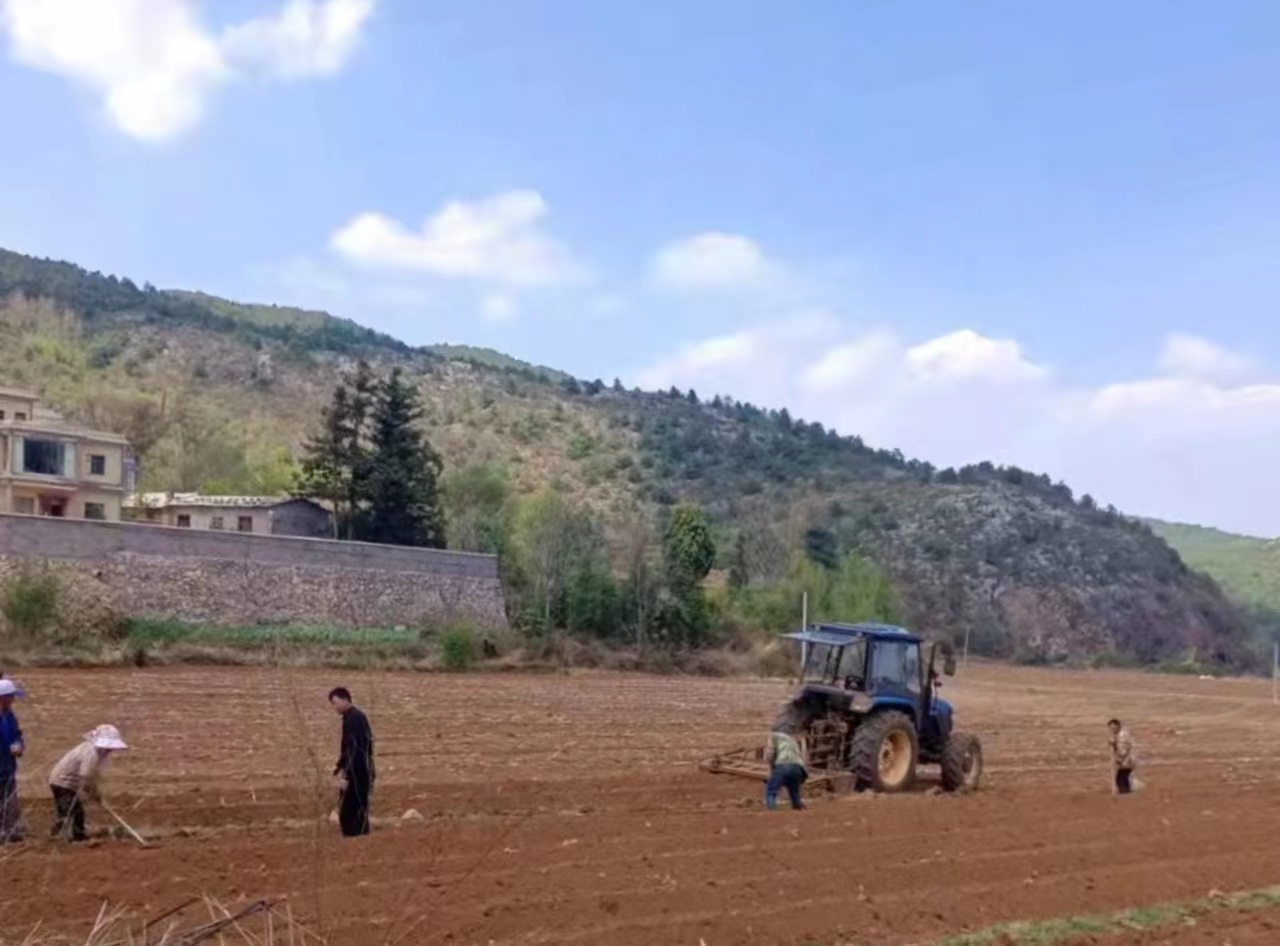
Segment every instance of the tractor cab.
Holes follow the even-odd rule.
[[[796,697],[805,704],[855,712],[892,707],[908,712],[919,724],[937,712],[949,715],[950,706],[937,695],[939,684],[937,657],[942,654],[942,672],[952,676],[956,669],[953,653],[948,645],[936,643],[928,646],[927,661],[921,637],[891,624],[814,624],[802,631],[784,636],[802,643],[802,690]]]

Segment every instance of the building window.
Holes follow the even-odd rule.
[[[34,474],[60,476],[64,475],[66,451],[64,442],[28,438],[23,440],[23,472]]]
[[[0,410],[0,421],[4,421],[6,418],[6,414],[5,410],[1,409]]]
[[[106,509],[104,503],[90,502],[86,502],[84,506],[84,518],[88,520],[93,520],[106,521]]]
[[[238,532],[249,533],[253,532],[253,520],[252,516],[238,516]]]
[[[15,500],[15,513],[25,515],[35,515],[35,500],[31,497],[17,497]]]
[[[214,530],[224,530],[224,518],[221,516],[213,516],[211,519],[210,528]]]
[[[26,413],[22,412],[15,412],[15,421],[19,422],[26,421],[27,417]]]
[[[106,457],[103,455],[90,455],[90,475],[97,476],[106,476]]]
[[[190,528],[191,524],[191,518],[189,514],[179,514],[176,518],[176,526],[182,528]]]

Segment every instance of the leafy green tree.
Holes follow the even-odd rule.
[[[266,458],[258,462],[250,462],[250,492],[255,495],[276,496],[289,493],[296,481],[299,474],[299,466],[292,452],[286,447],[281,446],[272,450]]]
[[[796,552],[785,578],[769,583],[759,583],[735,592],[732,606],[739,619],[746,624],[777,631],[800,623],[802,596],[807,595],[811,619],[838,621],[877,621],[896,623],[901,617],[901,608],[894,585],[875,564],[858,555],[845,554],[834,571],[819,565],[800,552]]]
[[[503,568],[518,599],[517,610],[526,626],[546,630],[564,626],[567,595],[571,586],[582,572],[607,570],[604,537],[598,523],[586,512],[575,508],[563,495],[549,488],[545,488],[519,502],[514,515],[509,548]]]
[[[715,562],[716,549],[707,516],[700,506],[690,503],[682,503],[673,510],[671,520],[664,537],[664,558],[668,585],[678,594],[697,586],[707,575]]]
[[[495,464],[475,464],[451,470],[442,477],[441,486],[446,514],[449,548],[465,551],[487,553],[500,553],[506,544],[510,515],[510,477],[506,468]]]
[[[445,521],[439,493],[439,480],[443,462],[416,425],[422,413],[417,393],[404,379],[401,369],[396,368],[378,389],[371,422],[371,450],[365,491],[368,505],[363,517],[362,537],[376,543],[442,548],[446,545]]]
[[[661,609],[663,627],[670,643],[696,647],[704,643],[710,629],[711,613],[701,584],[714,564],[716,549],[707,515],[698,505],[683,502],[674,509],[664,536],[663,546],[666,586]]]
[[[600,562],[594,567],[586,567],[575,571],[570,577],[566,591],[564,613],[565,628],[571,632],[588,634],[603,639],[616,638],[621,628],[622,599],[617,585],[607,568],[607,562]]]

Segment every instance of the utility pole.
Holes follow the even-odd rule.
[[[1272,696],[1273,704],[1280,701],[1280,668],[1280,640],[1273,642],[1273,689]]]
[[[806,630],[808,626],[807,617],[807,591],[802,593],[802,632]],[[808,646],[807,642],[802,642],[801,680],[803,678],[804,670],[807,666]]]

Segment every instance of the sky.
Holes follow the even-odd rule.
[[[587,378],[725,394],[792,413],[944,466],[988,459],[1043,472],[1131,513],[1280,536],[1280,105],[1280,5],[1271,0],[1036,3],[813,0],[790,6],[756,0],[208,0],[0,0],[0,245],[160,285],[325,309],[414,342],[484,345]]]

